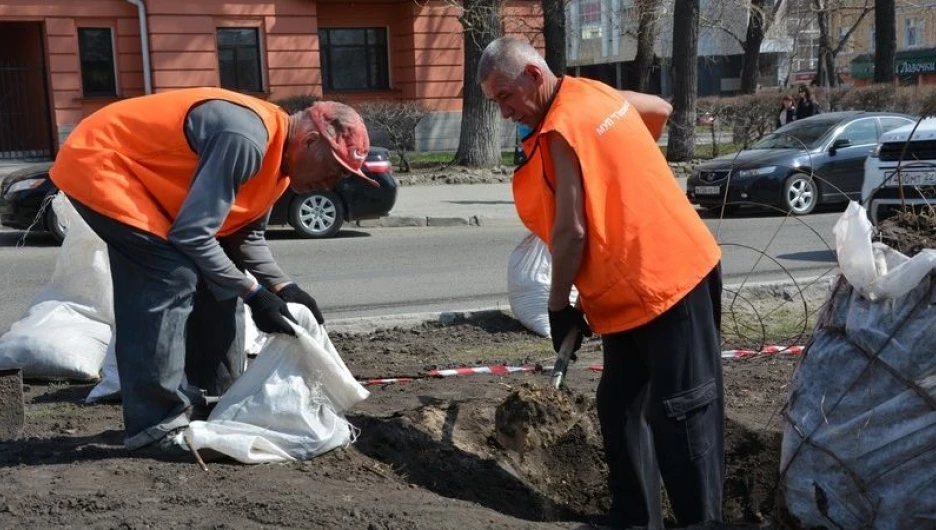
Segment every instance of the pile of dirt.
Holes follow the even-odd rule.
[[[908,207],[881,222],[877,228],[879,240],[894,249],[908,256],[914,256],[924,249],[936,249],[936,209],[930,206]]]

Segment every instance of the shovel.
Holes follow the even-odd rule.
[[[573,355],[578,334],[583,332],[577,328],[572,328],[567,334],[560,346],[556,361],[554,364],[551,380],[551,385],[556,389],[560,389],[565,383],[566,374],[572,355]]]

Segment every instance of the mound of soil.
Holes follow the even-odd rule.
[[[26,386],[26,437],[0,444],[0,527],[69,528],[214,528],[433,529],[581,529],[609,509],[605,468],[593,397],[600,375],[586,368],[601,361],[596,340],[590,340],[568,372],[568,392],[549,389],[547,374],[528,373],[419,379],[406,385],[371,386],[372,395],[348,416],[361,433],[354,444],[306,462],[250,466],[231,463],[210,463],[207,474],[193,464],[136,458],[123,449],[119,404],[83,405],[90,386],[31,383]],[[747,528],[770,523],[779,457],[780,424],[778,413],[796,357],[778,356],[725,360],[728,477],[725,504],[726,528]],[[552,352],[548,340],[532,335],[507,317],[485,322],[466,322],[446,327],[433,325],[332,338],[352,372],[372,376],[419,372],[428,367],[467,365],[496,358],[515,365]]]
[[[879,223],[878,230],[878,237],[880,241],[908,256],[912,256],[927,248],[931,249],[936,248],[936,210],[932,207],[924,207],[912,208],[908,207]]]

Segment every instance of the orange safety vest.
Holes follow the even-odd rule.
[[[287,114],[277,106],[248,96],[217,88],[193,88],[128,99],[111,104],[88,116],[77,125],[61,148],[50,171],[53,182],[67,194],[98,213],[165,239],[187,195],[198,164],[198,156],[188,144],[184,131],[184,122],[190,109],[205,100],[225,100],[251,109],[261,118],[269,134],[261,169],[240,188],[230,211],[217,235],[226,236],[262,217],[290,184],[280,170],[287,131]]]
[[[574,282],[580,294],[582,307],[592,328],[602,335],[625,331],[649,322],[666,311],[687,294],[715,267],[721,255],[719,246],[680,188],[659,148],[636,111],[617,90],[598,82],[566,76],[561,81],[555,97],[542,123],[523,142],[529,160],[515,170],[513,181],[513,191],[516,208],[523,223],[552,249],[551,234],[555,219],[555,173],[545,133],[559,133],[575,151],[581,169],[587,234],[583,260]]]

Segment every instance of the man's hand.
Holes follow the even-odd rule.
[[[282,300],[289,303],[298,303],[306,306],[312,313],[319,325],[323,324],[324,320],[323,316],[314,298],[294,283],[289,283],[277,291],[276,294]]]
[[[245,303],[250,307],[253,319],[259,330],[268,333],[284,333],[296,336],[288,321],[297,322],[289,310],[284,300],[260,286],[256,291],[245,298]]]
[[[550,329],[554,350],[557,354],[558,353],[565,338],[571,330],[576,330],[578,334],[576,340],[573,352],[579,351],[584,336],[592,336],[592,330],[585,320],[583,312],[571,305],[567,305],[558,311],[548,310]]]

